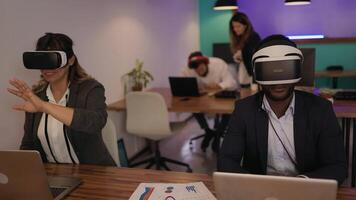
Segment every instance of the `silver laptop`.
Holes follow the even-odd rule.
[[[30,200],[57,200],[62,199],[81,183],[80,179],[72,177],[47,177],[40,155],[37,151],[0,151],[0,199],[13,200],[23,199]]]
[[[214,172],[213,177],[214,184],[217,197],[220,200],[336,200],[337,190],[337,183],[335,180],[315,179],[311,179],[291,177],[272,176],[231,173]]]

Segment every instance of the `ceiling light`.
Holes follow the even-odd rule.
[[[238,9],[237,3],[236,0],[217,0],[214,7],[214,10],[234,10]]]
[[[307,5],[311,3],[311,0],[285,0],[285,5]]]

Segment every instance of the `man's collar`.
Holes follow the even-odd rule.
[[[273,111],[269,103],[265,94],[263,96],[262,105],[261,103],[261,108],[269,113],[273,113]],[[293,92],[292,100],[291,101],[286,111],[286,113],[289,112],[293,115],[294,115],[295,107],[295,92]]]

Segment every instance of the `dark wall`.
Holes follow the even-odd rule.
[[[356,37],[356,0],[311,0],[311,5],[297,6],[284,6],[284,0],[238,0],[240,8],[240,11],[245,12],[250,18],[257,32],[261,34],[262,37],[276,33],[281,33],[287,35],[312,34],[323,34],[328,37]]]

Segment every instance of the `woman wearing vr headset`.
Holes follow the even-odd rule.
[[[115,165],[114,161],[110,155],[104,143],[100,132],[106,123],[107,116],[104,91],[104,87],[97,81],[89,76],[79,64],[76,56],[73,51],[73,42],[68,36],[58,33],[47,33],[37,40],[36,51],[24,53],[23,57],[26,68],[35,69],[40,69],[41,73],[41,79],[32,89],[22,80],[13,79],[9,82],[14,88],[8,88],[9,92],[23,99],[24,103],[13,106],[14,109],[26,112],[24,130],[25,132],[21,144],[20,149],[29,150],[36,150],[40,152],[44,162],[59,163],[87,164],[108,165]]]
[[[253,74],[251,60],[254,49],[256,48],[261,39],[259,35],[255,32],[253,27],[247,15],[241,12],[236,12],[230,20],[229,27],[230,37],[231,49],[234,55],[233,57],[235,62],[239,64],[238,73],[238,80],[241,87],[249,87],[252,82],[252,78]]]
[[[294,90],[294,86],[301,78],[301,64],[303,60],[303,55],[293,42],[281,35],[273,35],[262,41],[253,56],[252,62],[254,67],[254,74],[256,82],[262,87],[262,91],[254,95],[241,100],[237,102],[229,124],[228,131],[224,139],[218,161],[218,170],[228,172],[292,176],[332,179],[337,180],[340,185],[346,177],[347,171],[347,166],[341,131],[331,104],[329,101],[310,93]]]

